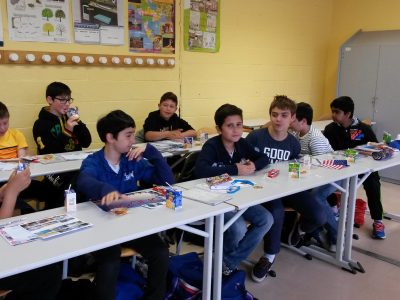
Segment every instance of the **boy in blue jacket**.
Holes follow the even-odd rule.
[[[77,190],[88,199],[101,199],[102,204],[109,204],[116,200],[126,198],[126,193],[138,190],[137,182],[151,184],[165,184],[165,182],[173,183],[173,174],[162,156],[154,147],[149,144],[144,148],[132,148],[135,141],[135,122],[130,116],[119,109],[111,112],[97,122],[97,130],[101,140],[105,143],[104,148],[89,156],[83,161],[77,181]],[[150,300],[163,300],[166,288],[166,277],[168,266],[168,248],[158,235],[150,235],[124,244],[140,253],[148,262],[149,269],[147,285],[143,299]],[[96,274],[95,299],[114,299],[119,267],[120,246],[115,246],[95,252],[94,255],[99,265]]]
[[[263,154],[257,152],[242,138],[243,126],[242,110],[234,105],[229,104],[225,104],[216,110],[214,119],[218,130],[220,134],[208,140],[204,145],[196,163],[195,171],[198,178],[220,175],[226,173],[230,175],[251,175],[257,170],[261,169],[267,165],[269,161],[268,157]],[[248,257],[271,227],[273,223],[272,215],[265,208],[260,205],[255,205],[247,209],[224,233],[223,262],[223,274],[228,275],[237,268],[240,263]],[[224,214],[224,222],[228,221],[236,214],[233,212],[229,212]],[[246,222],[248,222],[252,225],[248,227]]]

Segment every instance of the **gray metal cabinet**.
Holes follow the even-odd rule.
[[[352,97],[355,103],[355,115],[362,119],[370,119],[377,123],[372,127],[380,141],[384,131],[389,131],[394,138],[400,131],[400,31],[396,30],[392,31],[358,32],[345,43],[343,45],[340,50],[339,69],[337,85],[337,95],[342,96],[346,95]],[[381,176],[388,181],[400,183],[400,167],[395,167],[380,172]]]

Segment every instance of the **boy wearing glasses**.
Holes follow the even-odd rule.
[[[47,86],[46,93],[46,99],[48,106],[43,107],[39,113],[38,119],[35,122],[33,128],[33,136],[37,146],[38,154],[43,154],[60,153],[74,151],[79,151],[87,147],[91,144],[91,136],[89,130],[76,113],[68,117],[68,111],[72,106],[71,90],[66,84],[59,82],[52,82]],[[53,208],[63,205],[63,190],[67,188],[76,172],[70,172],[61,174],[51,174],[46,176],[45,180],[48,184],[49,201],[46,201],[46,208]]]

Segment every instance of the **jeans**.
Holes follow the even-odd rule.
[[[284,219],[284,207],[289,207],[294,209],[301,215],[300,220],[300,230],[310,233],[326,223],[326,214],[322,205],[314,199],[310,192],[304,191],[275,200],[264,203],[263,206],[272,213],[274,220],[274,224],[264,237],[264,252],[268,254],[278,254],[280,250],[281,236]]]
[[[328,196],[337,190],[337,188],[331,184],[327,184],[313,189],[311,190],[311,194],[315,199],[317,201],[322,205],[326,213],[327,221],[324,226],[328,233],[329,240],[331,244],[336,244],[337,236],[337,231],[338,223],[328,202],[327,199]],[[341,181],[336,182],[336,184],[340,185]]]
[[[271,227],[274,221],[270,212],[260,205],[256,205],[248,208],[224,233],[224,248],[223,246],[224,263],[229,269],[233,270],[244,260],[248,257]],[[235,214],[235,212],[229,212],[224,214],[224,221],[226,222],[232,218]],[[250,223],[249,228],[246,222]]]

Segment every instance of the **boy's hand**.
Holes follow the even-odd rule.
[[[113,191],[104,196],[101,200],[101,205],[108,205],[117,200],[121,197],[121,194],[119,192],[115,191]]]
[[[254,173],[256,169],[254,163],[252,162],[247,162],[246,164],[238,163],[236,165],[238,169],[238,174],[239,176],[246,175],[250,175]]]
[[[170,139],[182,139],[183,137],[182,133],[182,129],[177,129],[179,130],[168,131],[168,135],[167,138]]]
[[[133,146],[126,155],[127,158],[128,156],[128,160],[134,160],[138,161],[143,158],[143,154],[145,150],[145,148],[143,147],[135,147]]]
[[[79,117],[80,119],[79,115],[71,115],[73,116],[69,117],[66,123],[66,126],[69,131],[73,131],[74,126],[78,125]]]
[[[15,169],[10,176],[7,185],[7,189],[14,191],[19,194],[22,191],[28,187],[31,182],[31,180],[30,175],[31,175],[29,167],[27,166],[24,170],[18,173],[17,173]]]

